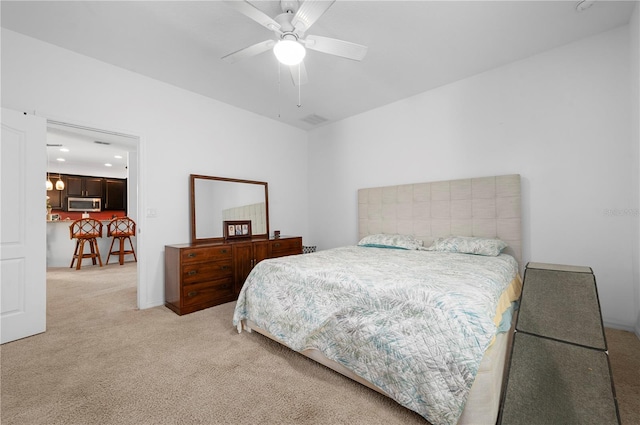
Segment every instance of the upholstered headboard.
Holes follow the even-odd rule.
[[[515,257],[522,271],[522,248],[520,175],[508,175],[412,184],[362,189],[358,190],[359,237],[381,233],[413,235],[424,241],[424,246],[429,246],[436,238],[451,235],[499,238],[508,244],[504,252]]]

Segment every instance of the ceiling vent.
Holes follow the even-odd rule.
[[[312,114],[300,119],[303,121],[309,124],[313,125],[317,125],[324,122],[328,121],[328,119],[323,117],[316,114]]]
[[[47,143],[46,146],[49,147],[61,147],[64,145],[60,144],[53,144]]]
[[[110,142],[98,141],[94,141],[95,144],[106,145],[111,145],[111,143]]]

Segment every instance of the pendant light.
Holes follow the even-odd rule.
[[[58,179],[55,185],[56,190],[62,191],[65,187],[65,185],[61,178],[61,176],[59,172],[58,174]],[[63,162],[66,160],[63,158],[57,158],[58,161]],[[64,149],[60,149],[61,151],[65,151]]]
[[[65,184],[64,183],[61,179],[61,177],[59,173],[59,177],[55,185],[55,188],[60,191],[64,189],[65,188]]]

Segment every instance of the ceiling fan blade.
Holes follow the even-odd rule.
[[[231,7],[235,9],[239,12],[253,20],[266,28],[274,31],[279,32],[281,26],[276,21],[254,6],[245,0],[225,0],[224,2]]]
[[[275,40],[267,40],[250,46],[229,54],[221,58],[223,60],[230,63],[234,63],[240,60],[254,56],[255,56],[271,49],[272,49],[275,44]]]
[[[303,85],[308,83],[308,78],[306,68],[303,62],[299,62],[301,63],[297,65],[293,65],[289,66],[290,71],[293,82],[295,86]]]
[[[298,33],[304,33],[331,7],[335,0],[305,0],[300,6],[292,19],[291,23]]]
[[[333,55],[340,56],[345,58],[359,61],[363,59],[367,52],[368,48],[365,46],[341,40],[319,36],[308,35],[304,41],[306,47],[310,49]]]

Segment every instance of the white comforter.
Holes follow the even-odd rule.
[[[239,296],[233,319],[235,325],[247,318],[298,352],[313,347],[377,386],[402,405],[417,412],[434,424],[455,424],[460,416],[484,353],[497,331],[493,321],[499,297],[517,273],[517,264],[513,257],[503,254],[497,257],[354,246],[262,261],[252,270]]]

